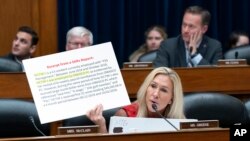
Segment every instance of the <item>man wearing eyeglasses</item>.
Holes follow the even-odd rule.
[[[87,28],[80,26],[76,26],[78,27],[74,27],[70,29],[67,33],[66,42],[66,50],[69,51],[67,50],[72,50],[85,47],[90,46],[93,44],[93,35],[90,30],[87,29]]]

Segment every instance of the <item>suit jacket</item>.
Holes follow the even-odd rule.
[[[186,59],[186,50],[184,42],[181,36],[176,36],[178,37],[170,38],[162,42],[160,47],[157,53],[156,59],[153,62],[154,67],[159,67],[163,66],[168,67],[187,67],[188,65]],[[221,43],[218,41],[209,37],[205,36],[204,35],[198,50],[197,48],[197,53],[200,53],[203,58],[198,65],[213,65],[217,64],[217,61],[223,57]]]

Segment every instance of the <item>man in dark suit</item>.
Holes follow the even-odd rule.
[[[24,71],[23,64],[22,65],[22,60],[26,59],[31,58],[31,55],[35,52],[37,43],[39,39],[37,34],[31,27],[25,26],[20,26],[18,30],[14,39],[12,43],[12,47],[11,52],[7,55],[2,58],[4,58],[15,62],[21,65],[22,69],[22,71]]]
[[[160,48],[157,53],[157,56],[153,63],[155,67],[165,66],[170,67],[195,67],[201,65],[213,65],[217,63],[217,61],[223,57],[222,52],[221,43],[218,41],[204,35],[207,31],[210,20],[210,13],[206,10],[198,6],[191,6],[185,10],[182,23],[182,34],[176,37],[168,39],[162,42]]]

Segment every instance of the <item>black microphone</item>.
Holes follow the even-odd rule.
[[[235,55],[235,59],[238,59],[238,52],[236,50]]]
[[[157,110],[157,106],[154,102],[152,105],[152,107],[159,116],[160,114],[161,119],[162,118],[166,121],[175,129],[176,129],[177,132],[179,130],[169,121]]]
[[[29,116],[29,118],[35,128],[41,135],[46,136],[41,130],[39,130],[35,123],[35,121],[33,117],[34,116]]]

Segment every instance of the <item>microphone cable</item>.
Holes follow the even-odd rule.
[[[41,134],[41,135],[46,136],[41,130],[39,130],[35,123],[35,121],[33,117],[34,116],[29,116],[29,118],[36,130],[37,131]]]

